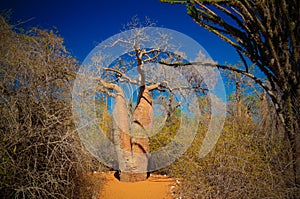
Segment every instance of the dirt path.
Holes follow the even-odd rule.
[[[121,182],[114,177],[114,173],[110,172],[111,173],[102,173],[105,180],[105,184],[101,192],[100,199],[172,199],[171,189],[174,189],[175,181],[172,179],[164,176],[156,175],[152,175],[145,181],[137,182],[133,183],[129,182]]]

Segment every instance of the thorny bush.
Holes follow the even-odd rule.
[[[62,38],[52,31],[42,30],[35,28],[25,31],[8,24],[4,18],[0,16],[0,134],[0,192],[1,198],[74,198],[78,197],[91,198],[93,191],[87,191],[91,184],[82,182],[86,180],[82,176],[91,169],[92,163],[91,158],[82,148],[72,121],[71,108],[71,94],[72,82],[75,77],[77,62],[65,49]]]

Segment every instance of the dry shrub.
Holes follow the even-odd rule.
[[[260,120],[254,121],[250,118],[243,117],[229,116],[226,122],[221,136],[213,151],[207,156],[201,159],[197,156],[205,133],[206,125],[200,125],[198,134],[193,144],[185,155],[170,167],[169,174],[184,180],[179,189],[176,196],[183,198],[291,198],[293,191],[291,187],[293,187],[293,175],[290,158],[291,151],[289,146],[279,129],[274,128],[274,118],[270,118],[271,112],[268,118],[260,118]]]
[[[101,191],[103,187],[102,187],[104,179],[98,172],[92,172],[88,173],[84,173],[80,176],[78,181],[76,182],[78,187],[80,187],[80,189],[76,190],[76,198],[74,195],[74,198],[85,199],[98,199],[100,196]]]
[[[0,17],[0,115],[0,194],[2,198],[78,198],[78,192],[84,192],[89,195],[88,186],[82,186],[81,182],[85,173],[91,169],[93,165],[91,157],[83,150],[73,124],[71,110],[71,90],[77,66],[76,60],[72,58],[63,45],[63,39],[51,31],[42,30],[35,28],[25,32],[8,24],[3,17]]]
[[[220,137],[214,149],[204,158],[199,158],[198,154],[207,131],[210,120],[209,102],[205,97],[199,99],[199,104],[201,115],[198,131],[193,143],[184,155],[168,167],[157,171],[178,178],[182,182],[176,192],[177,198],[293,198],[296,191],[293,174],[291,145],[284,136],[284,131],[275,112],[274,109],[264,93],[261,98],[254,95],[242,95],[240,92],[238,97],[240,101],[233,97],[228,103],[228,114]],[[154,142],[156,148],[163,146],[165,138],[162,136],[156,136],[157,141]],[[172,139],[174,132],[171,125],[166,131],[169,133],[167,139]]]

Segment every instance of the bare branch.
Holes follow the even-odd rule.
[[[120,78],[125,79],[123,80],[129,83],[136,84],[137,86],[138,82],[135,80],[134,80],[131,78],[127,76],[122,72],[119,70],[111,68],[104,68],[105,71],[111,71],[116,73],[120,75],[119,79]]]
[[[210,67],[220,68],[221,69],[228,70],[242,74],[250,78],[256,82],[258,84],[265,90],[266,90],[269,95],[277,101],[275,94],[272,91],[263,81],[252,74],[242,70],[226,65],[223,65],[211,63],[196,62],[182,63],[170,63],[160,62],[158,63],[173,67],[184,66],[188,66],[195,65],[207,67],[207,66]]]

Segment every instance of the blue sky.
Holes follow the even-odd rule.
[[[117,0],[113,1],[103,0],[89,0],[83,1],[75,0],[71,1],[57,0],[29,0],[25,1],[17,0],[2,0],[0,6],[0,10],[11,9],[11,21],[14,22],[21,20],[25,21],[31,18],[34,18],[24,26],[38,26],[44,29],[50,29],[56,26],[60,34],[65,40],[65,44],[72,55],[82,62],[91,50],[102,41],[115,34],[119,33],[123,29],[123,25],[130,21],[134,15],[142,20],[147,16],[153,21],[157,23],[157,26],[176,30],[185,34],[196,40],[200,44],[204,47],[213,59],[221,64],[227,62],[232,64],[236,63],[239,59],[234,49],[216,36],[198,25],[187,15],[185,6],[181,5],[172,5],[158,2],[160,0]]]

